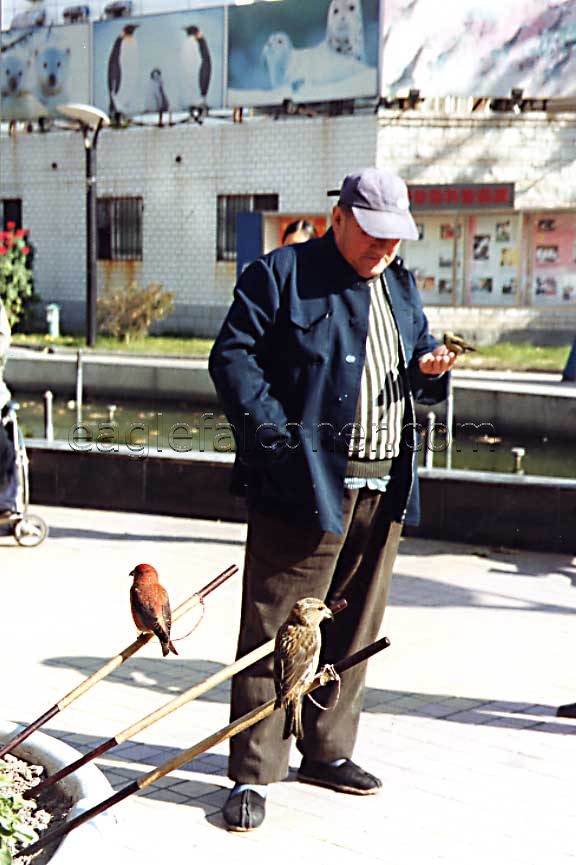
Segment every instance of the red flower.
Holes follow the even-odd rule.
[[[22,249],[22,253],[25,255],[26,255],[30,252],[30,248],[28,246],[24,246]]]
[[[6,223],[6,226],[8,230],[14,230],[16,227],[16,223],[12,221],[10,221]]]
[[[20,239],[24,237],[24,232],[22,229],[18,229],[15,233],[16,238]]]
[[[0,255],[2,255],[6,254],[8,250],[7,249],[5,246],[1,245],[0,246]]]

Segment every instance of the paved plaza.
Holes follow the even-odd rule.
[[[228,792],[225,742],[115,807],[117,852],[106,865],[149,865],[153,863],[290,863],[386,865],[563,865],[576,862],[575,722],[554,717],[558,704],[576,702],[576,557],[470,546],[424,539],[404,539],[401,544],[391,598],[382,632],[392,645],[369,662],[367,694],[355,759],[384,780],[380,796],[353,797],[295,782],[299,757],[294,749],[289,779],[269,789],[267,821],[259,831],[240,835],[225,831],[219,812]],[[231,564],[242,566],[245,525],[65,508],[32,507],[48,521],[51,534],[40,548],[20,549],[11,537],[0,537],[3,655],[0,717],[19,722],[32,721],[135,638],[129,608],[130,570],[140,562],[154,563],[175,607]],[[207,598],[204,615],[195,631],[176,644],[180,656],[163,659],[156,639],[42,729],[82,750],[91,749],[234,659],[241,581],[238,573]],[[226,682],[96,761],[117,790],[228,723],[228,687]],[[175,623],[172,634],[178,639],[195,625],[195,612]]]

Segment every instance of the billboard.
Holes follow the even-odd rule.
[[[280,105],[286,98],[298,103],[372,97],[378,94],[379,16],[379,0],[283,0],[283,3],[258,3],[248,6],[231,7],[228,11],[228,80],[227,105],[234,106]]]
[[[440,15],[437,0],[385,0],[383,19],[382,72],[382,95],[388,97],[405,96],[410,89],[418,89],[423,97],[450,96],[509,98],[513,88],[522,89],[525,98],[550,98],[576,95],[576,2],[568,0],[444,0]]]
[[[25,121],[54,116],[58,105],[68,102],[90,102],[90,24],[5,31],[1,36],[0,118],[5,121]]]
[[[94,104],[114,118],[120,116],[133,117],[150,113],[170,114],[204,106],[219,108],[223,105],[224,9],[218,8],[102,21],[93,23],[93,66],[94,70],[93,93]]]

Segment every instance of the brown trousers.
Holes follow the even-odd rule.
[[[387,502],[389,495],[365,489],[346,490],[344,502],[344,531],[342,536],[324,532],[306,523],[294,523],[252,511],[249,516],[240,629],[237,658],[273,638],[297,599],[310,596],[329,601],[345,598],[349,606],[323,627],[323,647],[321,663],[333,663],[377,639],[384,612],[402,528],[400,524],[390,520]],[[339,700],[334,708],[323,712],[305,697],[303,710],[304,738],[297,746],[310,760],[327,761],[351,756],[355,743],[364,694],[366,666],[363,662],[343,674]],[[230,745],[229,778],[238,783],[268,784],[283,779],[288,773],[290,742],[282,740],[283,712],[277,711],[233,738]],[[235,719],[275,697],[272,656],[268,656],[235,676],[232,682],[231,719]],[[314,699],[323,705],[334,700],[336,685],[329,685],[314,692]]]

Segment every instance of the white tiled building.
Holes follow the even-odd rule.
[[[136,199],[141,215],[140,252],[131,259],[99,261],[99,291],[109,283],[160,282],[176,296],[176,311],[161,327],[213,336],[231,299],[237,269],[233,260],[218,260],[218,239],[227,226],[218,225],[218,196],[277,196],[277,211],[282,214],[328,214],[334,201],[326,196],[350,170],[369,164],[387,165],[401,174],[410,186],[440,190],[446,186],[513,184],[513,206],[462,210],[442,204],[419,211],[413,198],[413,210],[428,245],[406,244],[402,254],[422,278],[423,295],[432,324],[449,320],[458,328],[484,338],[527,327],[564,338],[576,330],[576,114],[533,111],[523,113],[503,112],[439,111],[425,105],[416,110],[368,110],[337,116],[256,115],[236,124],[231,118],[174,126],[102,130],[97,147],[98,199]],[[81,134],[52,128],[48,133],[1,130],[0,143],[1,195],[5,216],[21,205],[21,220],[34,245],[36,287],[45,303],[58,302],[64,327],[82,329],[85,312],[85,165]],[[572,277],[565,270],[550,292],[537,274],[552,268],[566,244],[571,245]],[[473,245],[490,236],[494,255],[482,252]],[[433,239],[438,228],[451,247],[446,247]],[[482,266],[495,276],[475,278]]]

